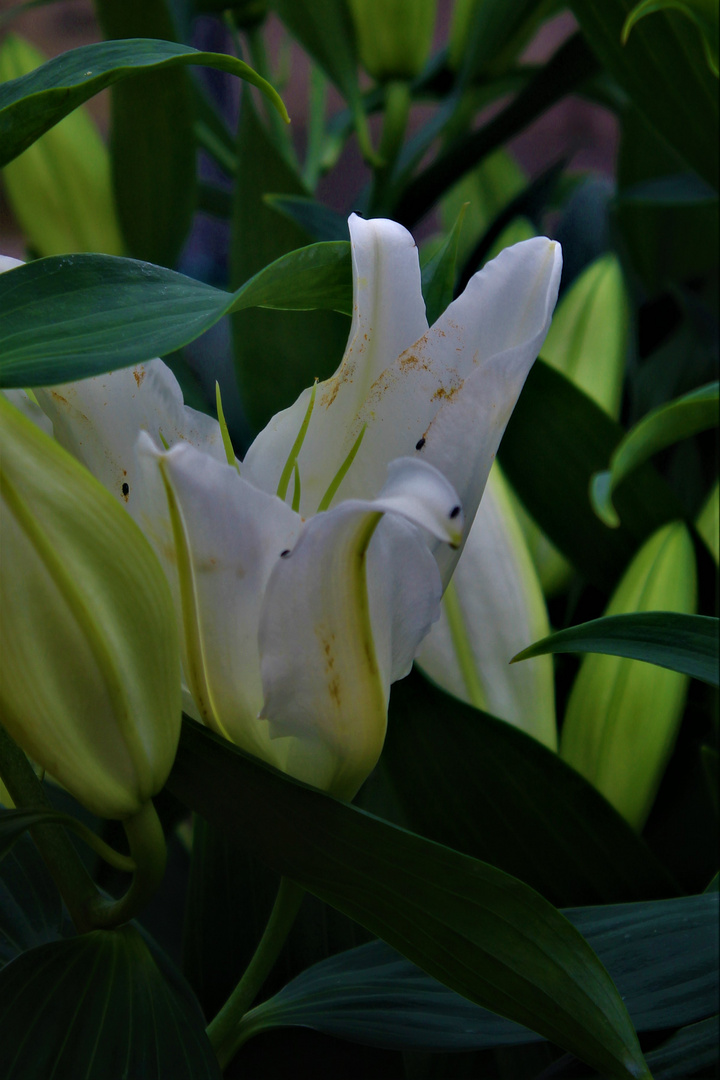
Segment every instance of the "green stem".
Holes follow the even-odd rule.
[[[155,893],[163,878],[167,857],[164,832],[151,799],[147,801],[135,816],[123,821],[130,848],[130,856],[135,864],[135,869],[129,889],[120,899],[105,904],[102,909],[96,912],[96,927],[110,928],[129,921],[140,912]]]
[[[295,919],[304,895],[304,889],[293,882],[283,878],[266,928],[255,952],[243,976],[222,1008],[207,1028],[207,1034],[222,1069],[226,1068],[244,1039],[240,1026],[240,1022],[254,1000],[277,959]]]
[[[58,825],[40,825],[30,830],[32,837],[62,896],[76,929],[81,933],[100,928],[111,928],[132,919],[156,890],[164,873],[166,854],[163,832],[152,802],[148,801],[137,814],[123,823],[130,845],[130,861],[119,855],[92,834],[95,848],[104,859],[126,869],[134,864],[133,879],[127,893],[118,900],[109,900],[101,894],[81,860],[65,829]],[[0,723],[0,774],[16,806],[23,809],[55,810],[26,756]],[[73,827],[89,844],[90,840],[83,826]]]
[[[396,80],[388,83],[385,87],[385,93],[383,127],[378,153],[381,163],[375,168],[372,189],[369,202],[371,216],[381,216],[389,194],[395,164],[402,147],[412,102],[410,87],[406,81]]]

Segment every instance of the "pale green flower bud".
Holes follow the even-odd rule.
[[[573,283],[558,305],[542,350],[543,359],[565,375],[615,419],[619,412],[628,343],[629,317],[629,300],[619,260],[614,254],[609,253],[592,262]]]
[[[561,757],[587,778],[635,828],[640,829],[647,817],[675,741],[684,706],[688,677],[651,664],[608,655],[590,654],[583,661],[569,698],[561,740]],[[612,597],[605,615],[644,611],[695,612],[697,587],[694,549],[686,526],[680,522],[666,525],[650,537],[635,556]]]
[[[87,110],[79,107],[3,168],[3,182],[7,198],[29,244],[38,255],[46,256],[77,252],[99,252],[111,255],[123,255],[124,249],[113,196],[108,152]],[[6,37],[0,48],[0,83],[25,75],[44,63],[46,58],[21,37],[13,34]]]
[[[112,495],[50,437],[36,427],[0,393],[0,721],[26,753],[94,813],[102,817],[122,819],[136,815],[165,782],[175,757],[181,722],[179,641],[169,587],[154,553],[134,522]]]
[[[355,28],[360,61],[367,72],[380,82],[411,79],[418,75],[426,63],[432,44],[436,15],[436,0],[350,0],[350,7]]]
[[[714,559],[716,563],[720,563],[720,486],[717,480],[695,522],[696,528]]]

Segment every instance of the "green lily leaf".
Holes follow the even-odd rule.
[[[592,501],[597,514],[608,526],[617,527],[620,520],[612,504],[613,491],[625,476],[657,452],[676,442],[718,425],[720,396],[720,384],[716,382],[693,391],[654,410],[642,419],[622,440],[613,452],[609,470],[597,473],[593,476],[590,489]]]
[[[32,839],[26,833],[0,861],[0,969],[21,953],[42,944],[57,940],[63,930],[74,935],[75,930],[67,913],[63,914],[63,906],[60,894]]]
[[[706,63],[696,29],[687,19],[672,12],[659,12],[651,19],[641,19],[624,45],[622,40],[623,28],[635,5],[632,0],[571,0],[570,6],[589,44],[612,76],[618,81],[633,103],[659,135],[704,179],[718,189],[718,149],[717,144],[718,110],[717,84]]]
[[[632,28],[642,19],[648,15],[661,11],[677,11],[694,22],[701,35],[708,64],[715,75],[720,75],[718,55],[718,6],[715,0],[642,0],[629,14],[623,27],[623,43],[626,43]]]
[[[613,1077],[649,1077],[631,1025],[612,983],[588,946],[566,920],[534,891],[500,871],[389,824],[275,772],[196,724],[187,722],[169,788],[181,800],[277,870],[377,934],[419,966],[465,996],[531,1027]]]
[[[428,323],[431,327],[452,301],[456,276],[458,246],[467,204],[464,204],[460,209],[455,222],[441,246],[421,268],[422,278],[422,291],[425,302]]]
[[[207,66],[233,74],[258,87],[284,118],[288,119],[284,104],[274,88],[245,63],[228,55],[198,51],[186,46],[161,40],[129,39],[84,46],[60,55],[29,74],[0,85],[0,167],[13,160],[46,131],[84,102],[107,87],[130,76],[189,64]]]
[[[110,90],[110,149],[115,200],[128,255],[162,265],[173,266],[190,229],[196,204],[196,146],[193,131],[196,110],[191,73],[187,67],[176,66],[117,82]],[[109,0],[94,0],[94,9],[104,38],[108,40],[139,38],[175,42],[177,38],[168,0],[125,0],[121,5]]]
[[[358,81],[355,36],[346,0],[272,0],[272,5],[292,35],[333,81],[342,93],[352,112],[359,145],[363,154],[368,161],[373,161],[375,157],[371,144]]]
[[[393,1050],[457,1051],[534,1042],[540,1038],[531,1031],[475,1005],[428,976],[382,942],[376,941],[333,956],[302,973],[276,994],[250,1011],[240,1024],[247,1037],[267,1028],[298,1025],[312,1028],[334,1036]],[[638,1031],[660,1030],[704,1019],[715,1004],[718,897],[703,895],[658,902],[569,909],[562,912],[584,935],[615,980]]]
[[[112,190],[108,150],[86,108],[79,107],[3,169],[3,182],[5,193],[26,240],[37,255],[43,256],[83,251],[119,255],[125,254]],[[0,84],[27,74],[43,64],[46,58],[21,37],[8,33],[0,48]]]
[[[684,1080],[689,1075],[695,1075],[699,1070],[717,1063],[720,1028],[720,1017],[716,1015],[679,1029],[670,1039],[647,1055],[647,1061],[651,1068],[654,1080]]]
[[[289,406],[315,377],[328,377],[340,361],[348,332],[347,320],[335,312],[325,311],[303,316],[270,314],[260,311],[244,311],[231,318],[235,370],[247,420],[251,428],[259,431],[281,406]],[[261,120],[249,94],[243,94],[237,136],[238,169],[233,194],[230,251],[230,279],[233,287],[244,286],[255,275],[262,274],[273,260],[298,258],[297,251],[309,238],[305,227],[272,210],[263,197],[268,191],[292,196],[306,194],[301,180]],[[352,307],[352,294],[348,236],[343,243],[323,250],[347,253],[347,269],[337,279],[346,286],[345,301],[309,305],[313,307],[327,306],[349,314]],[[268,357],[282,358],[282,363],[268,364]],[[294,307],[281,301],[280,307]]]
[[[315,241],[329,241],[348,240],[349,234],[347,217],[308,196],[281,194],[264,194],[263,201],[270,207],[283,215],[303,230]]]
[[[551,652],[595,652],[641,660],[692,676],[714,686],[720,683],[719,668],[718,619],[712,617],[664,612],[644,612],[635,614],[622,614],[594,620],[560,631],[530,646],[515,656],[511,663]]]
[[[348,242],[338,242],[308,246],[289,253],[259,272],[232,294],[166,269],[130,259],[84,254],[41,259],[0,274],[0,386],[50,385],[105,372],[171,353],[204,333],[226,313],[255,305],[301,311],[320,306],[350,311],[352,291]]]
[[[190,992],[167,984],[136,928],[128,926],[112,931],[95,931],[70,940],[52,942],[23,953],[0,971],[0,1072],[6,1080],[19,1080],[31,1076],[52,1076],[57,1080],[120,1080],[129,1076],[160,1080],[220,1080],[220,1070],[204,1030],[204,1019]]]
[[[619,578],[638,544],[665,522],[684,516],[677,499],[648,462],[624,480],[615,497],[622,516],[622,526],[614,531],[602,523],[594,513],[587,494],[591,475],[605,466],[624,433],[622,428],[567,378],[539,360],[532,369],[507,428],[498,456],[504,471],[528,511],[551,540],[587,580],[608,591]]]
[[[492,864],[529,884],[558,907],[659,899],[678,895],[678,887],[641,838],[584,777],[543,744],[520,729],[469,706],[436,688],[416,671],[393,686],[380,774],[361,795],[363,806],[373,811],[373,782],[378,790],[386,772],[392,797],[393,820],[432,840]]]

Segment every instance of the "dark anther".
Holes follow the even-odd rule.
[[[291,549],[284,549],[280,554],[280,558],[284,558],[290,555],[291,551]]]
[[[122,495],[124,496],[128,496],[129,492],[129,486],[126,482],[122,484]]]
[[[456,505],[451,511],[449,517],[452,519],[456,518],[460,514],[461,510],[460,505]]]
[[[426,442],[425,437],[421,437],[417,443],[416,444],[415,449],[419,451],[420,450],[422,449]]]

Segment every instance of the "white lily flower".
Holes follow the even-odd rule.
[[[305,391],[292,407],[277,415],[253,443],[243,464],[226,462],[220,425],[184,406],[172,373],[160,362],[36,393],[59,438],[121,499],[154,544],[171,582],[183,631],[185,676],[199,717],[235,743],[294,776],[349,799],[373,767],[383,746],[390,683],[405,674],[433,620],[463,541],[463,522],[474,517],[501,435],[549,324],[560,276],[560,247],[545,239],[534,239],[504,252],[472,280],[466,290],[428,330],[421,290],[417,249],[408,231],[391,221],[366,221],[350,218],[355,311],[344,360],[334,377]]]
[[[496,461],[491,471],[483,498],[456,569],[444,595],[441,616],[422,643],[417,658],[418,666],[436,683],[464,701],[528,732],[551,749],[557,750],[557,738],[552,655],[535,657],[522,672],[523,664],[511,665],[509,661],[529,641],[539,640],[550,633],[547,610],[540,582],[513,506],[509,487]]]

